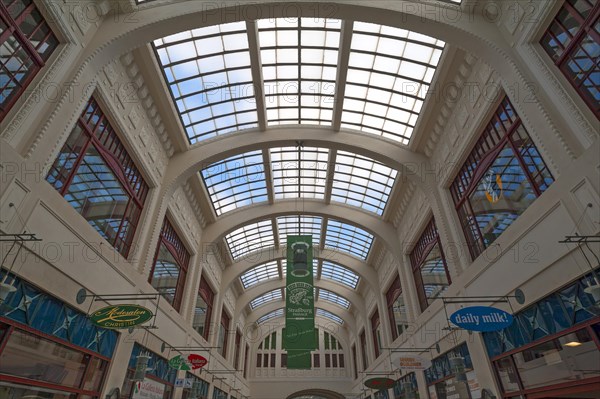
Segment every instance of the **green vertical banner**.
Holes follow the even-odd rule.
[[[286,298],[286,309],[285,313],[286,325],[284,336],[284,349],[288,351],[287,364],[287,369],[311,369],[311,352],[317,348],[317,341],[315,337],[315,319],[313,273],[313,252],[311,235],[287,236]]]

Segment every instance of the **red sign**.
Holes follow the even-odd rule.
[[[364,382],[364,385],[369,388],[374,389],[388,389],[393,387],[395,382],[392,379],[388,378],[383,378],[380,377],[376,378],[372,378]]]
[[[199,369],[203,367],[207,364],[207,359],[202,356],[195,354],[191,354],[188,356],[188,360],[193,371],[194,370]]]

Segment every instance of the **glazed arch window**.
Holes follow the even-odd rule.
[[[124,257],[128,256],[149,189],[142,175],[111,125],[108,119],[95,99],[91,98],[57,157],[46,178],[46,179],[90,224],[105,239]]]
[[[149,282],[160,294],[165,299],[176,309],[179,310],[183,294],[190,257],[190,255],[168,218],[165,218],[161,231],[153,268],[150,274]]]
[[[215,294],[203,274],[200,281],[199,288],[196,302],[192,326],[204,339],[208,341],[214,298]]]
[[[60,43],[43,16],[31,0],[5,0],[0,3],[0,69],[0,121],[2,121],[10,109],[24,92],[35,76],[43,67]]]
[[[217,345],[219,354],[225,359],[227,355],[227,348],[229,331],[231,318],[223,308],[222,312],[220,324],[219,323],[218,340]]]
[[[566,0],[543,36],[540,43],[546,52],[582,98],[600,120],[600,2],[592,0]]]
[[[375,310],[374,314],[371,317],[371,323],[373,338],[375,358],[377,359],[382,352],[383,344],[381,334],[381,323],[378,310]]]
[[[406,307],[402,293],[402,289],[399,277],[399,275],[397,275],[386,294],[386,300],[388,308],[388,313],[390,321],[390,325],[392,334],[392,340],[394,340],[402,334],[407,327],[408,321]]]
[[[501,102],[452,184],[450,189],[472,258],[476,258],[502,234],[554,181],[549,170],[510,101],[506,96]]]
[[[410,256],[417,291],[422,312],[431,304],[433,300],[441,296],[449,286],[451,284],[451,280],[438,232],[434,219],[431,219],[418,241]]]

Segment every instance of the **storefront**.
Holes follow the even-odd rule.
[[[493,364],[498,382],[504,397],[520,396],[524,398],[561,397],[598,398],[600,389],[600,308],[592,296],[584,291],[594,280],[593,274],[588,274],[517,313],[511,326],[498,332],[485,333],[484,338],[489,356]]]
[[[215,387],[213,391],[213,399],[227,399],[228,397],[227,393],[220,389]]]
[[[415,372],[411,372],[403,376],[396,380],[393,387],[394,399],[412,399],[418,397],[418,387]]]
[[[148,350],[135,342],[131,355],[127,372],[123,386],[122,393],[122,399],[171,399],[172,397],[177,371],[169,366],[167,360]],[[143,381],[133,381],[137,360],[139,355],[145,355],[149,356],[146,374]]]
[[[16,287],[16,291],[9,294],[4,302],[0,304],[0,398],[7,399],[33,398],[56,399],[88,399],[99,398],[116,344],[118,335],[115,331],[99,328],[92,324],[84,313],[72,308],[21,279],[11,276],[5,281]]]
[[[186,375],[186,380],[191,380],[191,387],[187,387],[183,389],[182,399],[194,398],[199,399],[208,399],[209,384],[208,382],[188,372]],[[197,396],[191,396],[193,392]]]
[[[425,375],[428,387],[430,399],[477,399],[481,398],[481,390],[473,366],[468,348],[466,342],[432,360],[432,366],[425,370]],[[452,365],[458,357],[464,365],[464,373],[457,374],[455,369]]]

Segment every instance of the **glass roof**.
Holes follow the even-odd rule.
[[[225,133],[258,126],[258,121],[248,46],[248,38],[245,22],[236,22],[182,32],[154,41],[154,47],[174,102],[191,144]]]
[[[331,200],[344,203],[362,208],[371,212],[382,215],[396,178],[397,171],[371,159],[363,156],[343,151],[337,153],[336,162],[336,167],[334,173]]]
[[[330,249],[339,250],[361,259],[366,260],[374,239],[373,235],[358,227],[335,220],[329,219],[326,226],[324,246]],[[226,235],[225,239],[234,260],[244,255],[261,249],[275,247],[275,240],[274,223],[269,219],[243,226]],[[279,246],[286,246],[287,234],[298,234],[298,217],[302,227],[301,234],[313,234],[313,246],[322,245],[321,228],[322,218],[304,215],[295,215],[291,216],[277,217],[275,224],[280,239]]]
[[[240,276],[240,279],[245,290],[246,289],[259,283],[272,279],[279,278],[280,276],[279,270],[279,266],[277,261],[272,261],[257,266],[247,271]]]
[[[312,245],[315,247],[320,245],[320,240],[322,221],[322,217],[317,217],[302,215],[296,216],[285,216],[277,218],[277,223],[280,241],[280,246],[285,247],[287,244],[287,235],[312,235]]]
[[[256,298],[250,302],[250,306],[253,310],[257,307],[272,301],[279,300],[283,299],[282,290],[283,289],[277,289],[272,291],[271,291],[264,294]]]
[[[267,201],[268,198],[262,151],[254,151],[234,156],[212,164],[200,171],[217,216],[237,208],[244,206]]]
[[[355,21],[350,53],[348,73],[345,89],[342,118],[342,127],[361,130],[408,144],[438,63],[445,45],[443,41],[413,32],[381,25],[359,22]]]
[[[342,251],[346,252],[363,260],[366,260],[374,239],[373,235],[358,227],[334,220],[329,220],[328,222],[325,243],[326,248],[338,249]]]
[[[252,223],[239,228],[226,236],[225,239],[233,259],[236,259],[248,253],[259,250],[263,248],[273,247],[275,243],[274,238],[272,223],[269,219],[255,223]]]
[[[280,18],[258,20],[259,39],[267,114],[268,125],[293,124],[300,124],[304,123],[324,125],[332,125],[333,109],[340,41],[341,21],[337,20],[317,18]]]
[[[349,310],[350,303],[347,299],[333,292],[323,289],[317,289],[317,295],[319,300],[324,300],[329,301],[342,307]]]
[[[341,120],[341,127],[379,135],[408,145],[445,45],[443,41],[410,31],[386,26],[354,21],[349,54],[340,54],[343,21],[336,19],[308,18],[258,19],[256,59],[256,66],[251,61],[249,33],[244,22],[230,23],[181,32],[152,42],[157,58],[181,121],[191,144],[227,133],[256,127],[260,125],[305,124],[332,126],[334,120]],[[254,81],[259,75],[262,80],[265,110],[257,110]],[[334,115],[336,84],[344,84],[340,114]],[[346,81],[338,81],[339,61],[349,59]]]
[[[280,308],[278,309],[273,311],[262,316],[257,320],[257,324],[260,324],[270,319],[275,318],[281,316],[283,316],[284,312],[284,308]]]
[[[316,315],[322,316],[327,318],[339,324],[343,324],[343,319],[342,319],[338,316],[326,310],[320,308],[316,308]]]
[[[329,261],[323,261],[321,266],[320,277],[322,279],[329,279],[343,284],[355,290],[359,281],[359,276],[349,269],[340,265],[333,263]]]
[[[325,184],[327,175],[329,150],[325,148],[301,148],[300,153],[297,147],[285,147],[283,148],[272,148],[270,152],[273,181],[273,188],[275,199],[298,198],[303,198],[324,199],[325,191]]]

